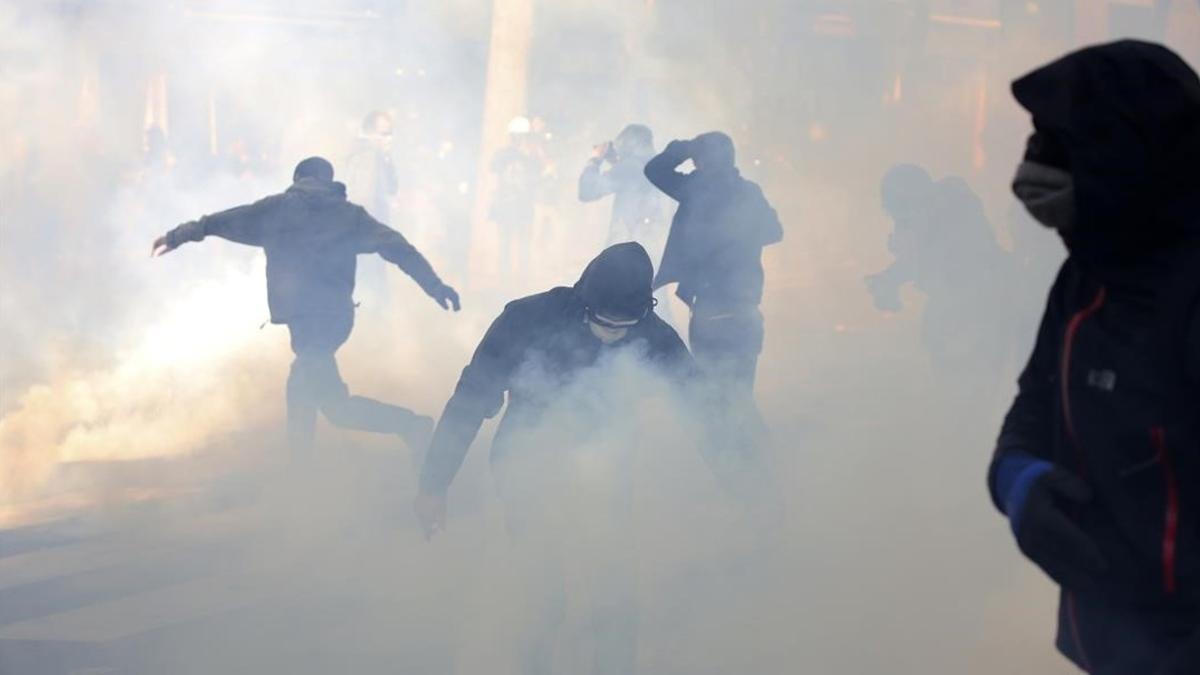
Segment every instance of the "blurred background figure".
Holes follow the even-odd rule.
[[[360,131],[346,160],[345,173],[349,200],[363,206],[372,217],[384,223],[396,223],[394,203],[400,189],[398,174],[394,162],[394,123],[391,115],[381,110],[374,110],[367,114],[361,124]],[[371,301],[382,304],[390,297],[387,284],[386,265],[382,260],[364,260],[360,276],[364,295]]]
[[[169,147],[165,131],[159,126],[153,125],[146,129],[143,162],[143,172],[147,174],[165,174],[175,165],[175,159]]]
[[[890,168],[881,183],[882,206],[894,224],[887,243],[895,261],[886,269],[865,279],[877,309],[895,313],[903,308],[899,290],[911,282],[927,299],[922,317],[922,340],[936,372],[960,378],[964,373],[1000,373],[1014,345],[1011,302],[1005,290],[1013,276],[1010,257],[997,243],[981,202],[963,179],[951,176],[935,182],[924,168],[905,163]]]
[[[627,241],[636,241],[644,246],[654,261],[660,260],[667,230],[663,223],[661,197],[658,191],[644,175],[644,166],[655,153],[652,131],[643,124],[629,124],[614,139],[593,147],[593,154],[579,177],[579,201],[592,202],[613,195],[610,225],[606,245]]]
[[[346,178],[350,200],[362,205],[375,218],[383,222],[392,222],[391,205],[399,189],[398,174],[394,164],[393,153],[394,124],[391,115],[384,111],[376,110],[371,112],[363,119],[360,132],[353,149],[346,160]]]
[[[510,279],[525,272],[530,261],[536,202],[541,185],[549,166],[534,137],[531,121],[525,117],[516,117],[507,125],[508,144],[496,152],[491,161],[491,169],[497,180],[489,212],[490,219],[498,225],[500,252],[499,262],[501,272]]]

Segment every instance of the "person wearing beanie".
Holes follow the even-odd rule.
[[[593,592],[591,611],[596,675],[634,673],[636,630],[633,575],[622,563],[632,551],[621,533],[630,531],[632,467],[625,463],[633,446],[623,434],[638,433],[630,413],[637,383],[617,385],[612,378],[629,357],[638,373],[677,388],[686,382],[694,368],[686,347],[674,330],[655,314],[651,290],[652,264],[642,245],[630,241],[608,247],[589,263],[576,283],[512,301],[493,322],[464,369],[439,421],[421,474],[414,511],[428,539],[445,527],[447,492],[484,420],[504,411],[491,445],[491,465],[503,506],[509,534],[534,567],[521,589],[523,601],[535,605],[535,615],[521,622],[523,633],[518,639],[519,673],[548,673],[563,615],[561,549],[566,532],[553,520],[571,507],[579,481],[573,469],[591,446],[601,448],[595,461],[614,471],[594,470],[603,476],[613,475],[613,494],[597,507],[581,510],[616,525],[596,560],[584,562],[599,569],[595,577],[608,580]],[[595,528],[577,524],[570,531],[590,534]]]
[[[445,309],[460,309],[458,293],[440,279],[426,259],[397,231],[375,220],[362,207],[347,201],[345,185],[334,181],[334,167],[322,157],[309,157],[295,167],[292,184],[285,192],[180,225],[153,241],[152,255],[163,255],[188,242],[198,242],[210,235],[263,249],[267,258],[266,277],[270,322],[288,326],[294,358],[287,382],[287,430],[291,449],[303,457],[312,449],[318,410],[337,427],[400,435],[414,452],[425,448],[433,420],[401,407],[350,394],[338,371],[335,354],[352,332],[357,255],[376,253],[411,276],[426,294]]]
[[[1032,116],[1033,131],[1012,188],[1036,221],[1058,232],[1070,253],[1052,287],[1032,355],[1019,380],[1019,391],[1004,421],[987,478],[994,505],[1006,516],[1019,549],[1060,586],[1057,648],[1088,673],[1108,675],[1178,675],[1200,673],[1200,78],[1176,55],[1160,45],[1123,40],[1074,52],[1013,82],[1014,97]]]

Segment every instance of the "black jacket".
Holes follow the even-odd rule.
[[[663,258],[654,282],[656,288],[678,281],[677,295],[690,305],[699,302],[725,306],[757,306],[761,301],[764,279],[761,255],[763,247],[781,241],[783,233],[777,214],[767,201],[758,185],[742,178],[735,168],[711,169],[684,174],[675,169],[688,158],[687,142],[673,141],[645,166],[645,176],[656,186],[680,205],[673,217]]]
[[[1200,284],[1178,281],[1153,294],[1136,287],[1099,283],[1072,260],[1066,261],[1053,287],[1032,356],[1019,381],[1019,392],[1003,424],[996,451],[996,461],[1011,453],[1022,453],[1053,462],[1084,477],[1097,495],[1092,506],[1080,513],[1080,524],[1096,541],[1112,566],[1105,590],[1114,600],[1139,604],[1182,601],[1200,606],[1200,307],[1195,302]]]
[[[439,422],[421,476],[421,490],[428,494],[443,494],[455,476],[484,419],[497,415],[508,393],[508,405],[493,443],[493,462],[514,450],[507,441],[515,429],[536,423],[542,410],[555,398],[557,392],[582,371],[599,363],[604,357],[622,349],[638,350],[653,367],[660,368],[667,377],[686,378],[693,370],[690,354],[675,331],[652,312],[618,342],[606,346],[592,335],[585,321],[585,308],[573,287],[559,287],[510,302],[490,327],[463,372]],[[532,372],[538,373],[538,377],[522,377]]]
[[[347,202],[344,184],[307,178],[296,182],[283,193],[201,218],[174,228],[167,234],[167,244],[172,247],[213,235],[242,244],[263,247],[267,261],[266,273],[270,314],[272,323],[287,323],[296,316],[352,313],[357,254],[377,253],[406,272],[429,294],[436,292],[442,283],[426,259],[398,232],[372,218],[363,207]]]

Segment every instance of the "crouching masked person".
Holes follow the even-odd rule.
[[[652,450],[650,438],[670,420],[638,421],[644,395],[657,391],[674,401],[695,368],[681,337],[653,312],[652,264],[642,245],[630,241],[609,247],[593,260],[573,287],[561,287],[510,302],[488,330],[462,374],[438,424],[421,475],[415,510],[427,537],[444,527],[447,491],[484,419],[497,415],[507,396],[507,407],[494,438],[491,459],[511,538],[532,561],[532,569],[520,583],[531,618],[509,622],[526,630],[518,641],[522,673],[550,673],[558,628],[564,617],[563,560],[565,541],[583,535],[588,579],[592,580],[592,623],[596,673],[634,673],[636,614],[633,602],[632,545],[621,534],[630,531],[634,453],[630,449]]]
[[[993,501],[1007,516],[1020,549],[1061,586],[1057,647],[1086,672],[1105,675],[1200,674],[1200,81],[1182,60],[1162,46],[1127,40],[1077,51],[1014,82],[1016,100],[1032,114],[1034,130],[1012,187],[1034,217],[1060,234],[1070,254],[1052,288],[1033,354],[1019,381],[1019,392],[1005,420],[988,476]]]

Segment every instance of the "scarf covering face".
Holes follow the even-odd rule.
[[[1073,255],[1096,270],[1127,265],[1185,238],[1200,235],[1200,79],[1177,55],[1162,46],[1140,41],[1127,40],[1081,49],[1015,80],[1011,88],[1018,102],[1031,113],[1038,135],[1045,135],[1054,147],[1061,147],[1062,160],[1038,162],[1070,172],[1070,188],[1061,177],[1039,167],[1023,167],[1017,179],[1022,199],[1031,198],[1042,215],[1052,222],[1067,222],[1075,225],[1068,242]],[[1073,212],[1062,203],[1070,189]]]
[[[1030,160],[1025,160],[1019,165],[1011,189],[1033,217],[1043,225],[1064,234],[1075,230],[1076,218],[1074,183],[1071,174],[1065,170]]]

